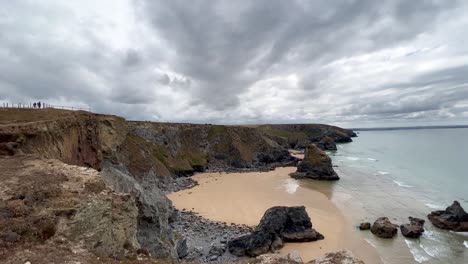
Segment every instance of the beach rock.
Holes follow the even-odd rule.
[[[228,243],[228,249],[233,255],[240,256],[247,256],[254,257],[281,248],[284,242],[306,242],[319,240],[325,237],[312,228],[312,224],[304,206],[290,207],[277,206],[267,210],[253,233],[236,238]]]
[[[181,259],[185,258],[188,254],[189,253],[188,250],[187,241],[184,237],[184,239],[177,240],[176,249],[178,256],[178,258]]]
[[[417,218],[409,217],[410,223],[411,224],[405,224],[400,226],[400,229],[403,236],[411,238],[418,238],[423,234],[424,230],[423,226],[425,222],[425,220]]]
[[[337,147],[335,141],[331,138],[327,136],[328,137],[325,137],[320,141],[317,143],[316,142],[316,146],[322,150],[337,150]]]
[[[371,232],[375,235],[382,238],[392,238],[396,235],[398,230],[398,226],[394,224],[393,225],[387,217],[379,217],[374,223],[371,228]]]
[[[446,208],[446,210],[440,210],[431,212],[428,216],[428,218],[437,228],[452,230],[458,232],[468,232],[468,215],[461,206],[458,201],[454,201],[452,205]]]
[[[223,255],[226,249],[225,245],[221,245],[217,244],[218,245],[213,245],[210,249],[208,253],[208,260],[212,261],[216,260],[221,256]]]
[[[367,222],[364,222],[360,224],[359,227],[360,230],[369,230],[371,227],[371,223]]]
[[[297,252],[293,252],[287,255],[273,254],[266,254],[259,256],[256,258],[259,262],[257,263],[262,264],[294,264],[303,263],[302,260]]]
[[[295,173],[289,174],[294,178],[307,178],[319,180],[338,180],[339,178],[335,171],[333,169],[331,158],[323,151],[316,146],[311,143],[305,151],[304,159],[298,164],[297,170]]]
[[[356,258],[352,252],[346,249],[342,250],[341,250],[334,252],[328,253],[322,257],[319,258],[308,263],[311,264],[364,264],[364,263],[361,259]]]

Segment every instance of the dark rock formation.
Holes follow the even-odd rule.
[[[308,263],[311,264],[364,264],[364,263],[361,259],[356,258],[352,252],[346,249],[338,251],[329,253],[328,253],[324,256],[310,262]]]
[[[424,230],[423,226],[425,222],[425,220],[417,218],[409,217],[410,223],[408,224],[404,224],[400,226],[400,229],[403,236],[411,238],[418,238],[423,234]]]
[[[297,171],[291,174],[292,177],[297,178],[307,178],[319,180],[338,180],[339,178],[335,171],[333,170],[331,158],[324,152],[314,145],[310,145],[305,151],[304,159],[298,164]]]
[[[316,146],[322,150],[337,150],[337,147],[335,141],[331,138],[327,136],[328,137],[325,137],[320,141],[317,143],[316,142]]]
[[[233,255],[240,256],[248,256],[253,257],[281,248],[284,242],[301,242],[314,241],[325,238],[312,227],[312,224],[304,206],[292,207],[279,207],[273,207],[267,210],[261,220],[254,232],[248,235],[242,236],[233,240],[228,243],[228,249]]]
[[[189,254],[188,250],[187,241],[184,237],[183,239],[178,240],[176,244],[176,248],[177,254],[179,259],[183,259],[184,258]]]
[[[382,238],[392,238],[396,235],[398,230],[398,226],[394,224],[391,223],[387,217],[379,217],[374,223],[371,228],[371,232],[375,235]]]
[[[442,229],[446,229],[455,231],[460,232],[468,232],[468,215],[461,206],[458,201],[454,201],[452,205],[446,208],[446,210],[440,210],[431,212],[428,216],[429,220],[437,227]]]
[[[364,222],[360,224],[359,227],[360,230],[369,230],[371,227],[371,223],[367,222]]]

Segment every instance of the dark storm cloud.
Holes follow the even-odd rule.
[[[126,0],[97,2],[87,1],[77,4],[51,0],[33,4],[27,1],[8,1],[0,4],[0,100],[17,102],[40,99],[63,103],[89,105],[95,111],[119,114],[134,119],[157,119],[202,122],[235,123],[317,121],[327,122],[373,120],[380,118],[425,119],[428,112],[449,115],[465,116],[466,108],[458,106],[468,99],[466,66],[455,59],[468,55],[468,50],[461,44],[467,23],[463,18],[468,8],[463,1],[370,1],[291,1],[269,0],[247,1],[174,1]],[[421,65],[424,70],[410,72]]]
[[[385,47],[414,37],[435,22],[440,13],[453,7],[454,1],[435,2],[431,1],[357,1],[254,1],[233,3],[224,1],[198,1],[194,4],[189,4],[185,1],[145,1],[143,9],[157,32],[175,47],[180,56],[175,63],[180,71],[201,83],[196,100],[219,109],[238,106],[239,102],[237,96],[249,87],[251,83],[268,74],[268,70],[279,66],[278,72],[285,70],[283,63],[292,67],[307,64],[313,64],[320,61]],[[294,54],[297,58],[288,62],[288,56]]]

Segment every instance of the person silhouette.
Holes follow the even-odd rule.
[[[36,102],[34,102],[33,105],[34,108],[36,108]]]
[[[39,102],[37,103],[39,110],[41,107],[41,102]]]

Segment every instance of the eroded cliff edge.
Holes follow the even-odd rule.
[[[338,142],[350,142],[354,132],[326,125],[272,125],[256,127],[182,124],[143,122],[130,122],[116,116],[49,109],[38,110],[18,109],[1,109],[0,114],[0,151],[3,155],[20,154],[41,159],[56,159],[68,164],[91,168],[100,171],[99,178],[116,193],[130,193],[136,210],[135,219],[126,219],[136,223],[134,247],[150,252],[152,257],[178,259],[176,247],[180,238],[172,229],[169,224],[174,216],[173,208],[164,193],[189,186],[194,183],[187,176],[199,171],[210,170],[268,170],[276,166],[293,165],[298,161],[289,155],[287,148],[301,148],[308,144],[319,141],[327,136]],[[108,256],[114,257],[119,255],[114,252]],[[73,214],[70,219],[77,217]],[[132,217],[132,213],[125,217]]]

